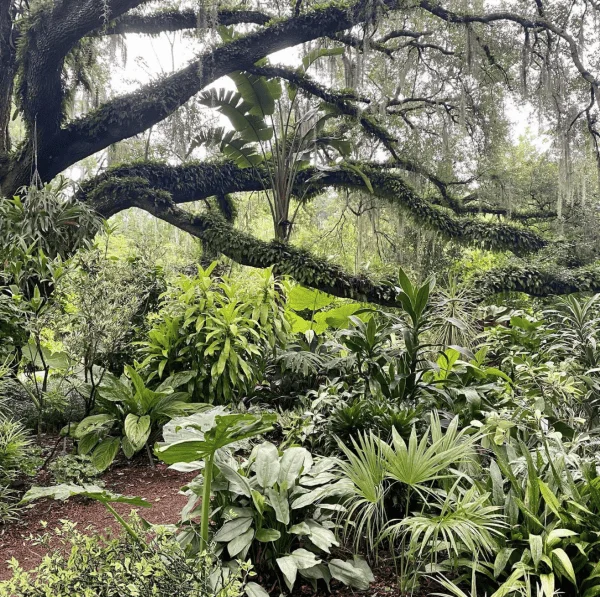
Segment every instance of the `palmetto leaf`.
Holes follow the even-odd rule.
[[[421,555],[427,550],[431,549],[435,550],[441,543],[458,557],[466,549],[472,553],[483,552],[492,553],[496,545],[495,537],[499,537],[506,526],[500,507],[489,505],[489,494],[478,495],[475,489],[471,489],[462,496],[450,495],[442,505],[431,504],[440,511],[437,515],[421,515],[408,517],[389,527],[386,533],[394,536],[406,531],[410,536],[411,546]]]
[[[472,459],[473,446],[480,437],[475,435],[466,436],[467,429],[458,431],[458,418],[452,421],[446,434],[442,433],[440,420],[436,415],[432,415],[431,426],[419,441],[414,427],[407,444],[394,427],[392,446],[382,443],[382,452],[387,470],[388,477],[419,491],[427,490],[427,484],[446,476],[448,470],[452,465]]]
[[[358,436],[357,440],[352,439],[352,450],[338,440],[338,445],[347,459],[340,461],[339,465],[344,474],[353,484],[353,491],[345,503],[348,510],[345,527],[346,534],[351,528],[357,544],[362,536],[366,536],[370,549],[376,549],[378,535],[383,529],[387,520],[384,500],[386,488],[384,483],[387,471],[382,456],[381,444],[375,436],[366,434]]]

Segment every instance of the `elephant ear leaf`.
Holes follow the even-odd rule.
[[[149,415],[140,416],[130,413],[125,419],[124,426],[125,434],[135,452],[139,451],[145,444],[149,437],[151,429],[151,420]]]

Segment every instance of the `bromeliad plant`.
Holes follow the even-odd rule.
[[[85,418],[80,423],[65,427],[62,432],[71,436],[77,443],[78,454],[82,455],[91,454],[91,464],[100,471],[107,470],[121,448],[128,459],[146,447],[150,466],[155,467],[149,445],[152,436],[161,426],[172,418],[185,415],[197,410],[203,406],[189,403],[190,395],[186,392],[174,391],[189,381],[191,374],[181,374],[167,378],[155,391],[148,388],[139,374],[131,366],[125,368],[126,375],[119,379],[107,373],[99,392],[96,407],[99,413]]]

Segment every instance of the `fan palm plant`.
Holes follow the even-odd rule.
[[[429,427],[419,439],[415,426],[407,442],[393,429],[391,443],[386,443],[373,434],[362,434],[349,446],[337,440],[345,458],[340,463],[341,470],[352,481],[353,489],[345,504],[347,508],[345,530],[348,535],[353,533],[356,545],[365,536],[369,550],[375,553],[383,542],[393,545],[400,539],[398,550],[399,576],[409,583],[415,580],[414,575],[409,575],[409,558],[419,552],[411,548],[419,539],[428,544],[428,555],[435,554],[439,547],[441,537],[447,550],[472,549],[483,551],[489,550],[500,523],[495,508],[490,509],[484,505],[487,496],[461,490],[462,484],[473,485],[468,474],[456,471],[476,462],[474,446],[481,438],[481,434],[471,434],[469,428],[458,430],[458,417],[451,421],[445,431],[437,413],[432,413]],[[389,521],[390,503],[396,501],[403,509],[403,518]],[[413,517],[411,509],[421,507],[421,513]],[[439,513],[432,516],[427,513],[433,507]],[[480,516],[468,517],[479,510]],[[452,485],[444,490],[451,480]]]

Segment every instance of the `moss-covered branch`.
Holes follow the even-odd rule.
[[[583,292],[600,292],[600,267],[596,265],[573,269],[558,269],[557,267],[528,265],[518,266],[512,264],[505,268],[493,269],[482,274],[476,282],[475,287],[478,294],[482,298],[504,292],[521,292],[536,297],[544,297],[554,295],[562,295]]]
[[[266,27],[206,52],[183,69],[159,81],[105,103],[95,111],[71,123],[55,139],[55,149],[40,168],[43,178],[48,180],[74,163],[107,147],[112,144],[140,133],[169,116],[201,90],[219,78],[233,71],[248,69],[262,58],[274,52],[348,29],[371,18],[370,0],[360,0],[351,4],[334,2],[316,8],[305,14],[275,22]],[[403,4],[401,0],[380,0],[383,6],[390,9],[398,8]]]
[[[66,56],[84,36],[108,23],[109,19],[118,17],[149,0],[63,0],[59,2],[43,3],[32,11],[31,15],[27,17],[27,26],[22,28],[26,32],[19,41],[18,61],[19,67],[17,91],[26,124],[31,132],[35,125],[38,134],[40,149],[58,132],[63,118],[63,65]]]
[[[178,166],[146,162],[112,169],[83,185],[81,199],[89,202],[103,215],[107,217],[131,206],[130,196],[135,192],[135,185],[142,184],[158,191],[167,191],[175,203],[183,203],[218,195],[246,191],[257,191],[268,188],[269,178],[258,169],[241,169],[231,163],[211,164],[198,163]],[[500,251],[508,250],[520,255],[539,250],[547,244],[545,240],[530,230],[510,224],[487,221],[478,218],[458,217],[450,211],[433,205],[418,195],[399,174],[379,169],[374,165],[362,164],[360,169],[373,189],[373,194],[388,203],[407,212],[417,224],[436,231],[446,238],[460,243]],[[328,187],[367,189],[367,181],[354,168],[340,168],[324,170],[310,168],[299,173],[297,181],[299,195],[309,194],[316,195]],[[115,185],[119,185],[120,193],[114,193]]]
[[[306,251],[282,243],[261,241],[236,229],[223,218],[214,214],[192,214],[179,207],[173,202],[169,193],[163,190],[157,190],[137,179],[119,181],[105,181],[104,192],[118,195],[126,192],[129,205],[140,208],[202,240],[214,252],[221,253],[243,265],[259,268],[273,267],[275,273],[292,277],[301,284],[315,288],[339,297],[371,302],[388,306],[396,306],[396,290],[392,284],[373,281],[365,277],[347,274],[338,266],[316,257]]]
[[[163,32],[178,31],[197,28],[205,17],[197,11],[188,9],[186,10],[165,10],[157,13],[146,15],[129,14],[120,18],[100,33],[104,35],[123,34],[133,33],[138,34],[157,35]],[[270,16],[260,11],[244,10],[219,10],[216,16],[216,25],[224,25],[228,26],[237,24],[246,23],[265,25],[271,20]]]

